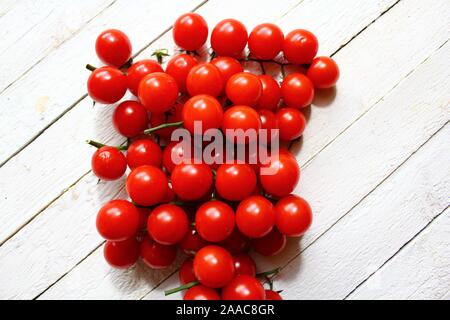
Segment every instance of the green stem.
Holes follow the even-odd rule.
[[[104,144],[96,141],[90,140],[86,140],[86,143],[97,148],[101,148],[107,145]],[[128,146],[126,145],[122,146],[117,146],[116,148],[120,150],[120,151],[124,151],[128,149]]]
[[[161,129],[172,127],[178,127],[182,125],[183,123],[183,121],[179,121],[181,122],[168,123],[162,124],[158,126],[146,130],[142,133],[149,135],[156,131],[160,130]]]
[[[189,289],[199,284],[199,282],[197,281],[193,281],[181,286],[171,289],[165,291],[165,296],[167,296],[177,292]]]
[[[275,275],[279,273],[281,269],[279,266],[278,268],[268,271],[256,274],[256,276],[257,278],[270,276],[271,275]]]
[[[171,201],[173,202],[169,202],[169,204],[180,206],[185,206],[186,204],[185,202],[177,201]]]
[[[98,69],[90,64],[88,64],[86,65],[86,69],[88,69],[90,71],[96,71],[94,70]]]
[[[169,56],[168,49],[156,49],[151,55],[156,57],[159,64],[162,64],[163,62],[164,57]]]

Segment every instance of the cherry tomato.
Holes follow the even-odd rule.
[[[222,125],[222,130],[227,134],[227,138],[231,138],[234,137],[234,141],[241,143],[245,142],[246,143],[255,141],[257,137],[258,133],[261,128],[261,121],[258,114],[255,110],[250,107],[246,106],[233,106],[224,113]],[[240,139],[236,134],[240,131],[236,131],[237,129],[241,129],[244,131],[251,130],[247,133],[251,134],[244,137],[240,137],[244,139]],[[226,133],[228,129],[230,132]],[[231,133],[231,136],[228,135]]]
[[[220,297],[216,290],[215,290],[201,285],[197,285],[187,290],[184,296],[183,300],[220,300]]]
[[[283,81],[281,87],[282,96],[285,103],[288,107],[295,108],[303,108],[308,106],[312,103],[314,96],[314,87],[312,83],[309,78],[302,74],[298,73],[294,73],[287,76]]]
[[[140,256],[146,265],[153,269],[162,269],[167,267],[171,265],[175,261],[176,255],[176,246],[171,245],[169,246],[160,244],[154,241],[149,237],[145,236],[141,244],[140,249]]]
[[[240,254],[233,257],[234,261],[235,271],[236,275],[243,274],[248,275],[254,277],[256,276],[256,265],[253,259],[247,254]]]
[[[193,96],[201,94],[206,94],[215,97],[219,96],[223,89],[224,84],[222,78],[221,74],[219,70],[214,64],[210,63],[201,63],[191,68],[186,79],[186,87],[189,95]]]
[[[201,128],[203,133],[207,130],[213,128],[220,128],[222,122],[223,116],[223,112],[222,107],[215,97],[207,95],[198,95],[189,99],[185,104],[183,108],[182,113],[183,124],[186,129],[192,134],[194,134],[194,122],[201,122]]]
[[[113,123],[116,130],[122,135],[126,137],[133,137],[139,134],[143,131],[148,128],[149,121],[147,112],[145,108],[138,102],[129,100],[121,103],[117,106],[113,114]]]
[[[131,57],[132,49],[131,43],[129,39],[126,34],[119,30],[114,29],[110,29],[104,31],[97,37],[95,46],[97,55],[100,59],[100,60],[106,64],[119,68],[125,64]]]
[[[191,228],[186,234],[185,236],[179,244],[181,249],[183,250],[185,254],[190,255],[192,255],[208,244],[206,240],[201,237],[195,228]]]
[[[235,74],[243,72],[243,68],[239,61],[233,58],[225,56],[221,57],[214,58],[211,62],[211,63],[217,67],[221,74],[223,82],[224,85],[228,82],[229,78]]]
[[[125,157],[122,152],[115,147],[105,146],[98,149],[93,155],[91,160],[91,164],[93,172],[98,178],[104,180],[109,181],[118,179],[125,173],[126,169],[126,161]]]
[[[292,63],[297,64],[308,64],[312,62],[318,51],[318,41],[314,34],[306,30],[300,29],[296,29],[287,34],[284,41],[283,46],[284,55],[287,60]]]
[[[306,126],[306,119],[302,112],[297,109],[289,108],[280,108],[276,114],[279,130],[280,139],[284,141],[291,141],[300,137],[303,133]]]
[[[264,256],[273,256],[278,254],[283,251],[286,245],[286,236],[279,232],[277,228],[273,228],[271,232],[261,238],[255,239],[252,240],[252,245],[254,250],[260,254]]]
[[[128,166],[132,169],[145,165],[151,165],[157,167],[161,166],[162,158],[162,152],[158,144],[151,140],[147,139],[143,139],[134,141],[128,148],[127,153],[127,158]]]
[[[122,269],[128,268],[134,265],[137,261],[139,257],[139,247],[140,245],[134,236],[132,238],[122,241],[106,241],[104,248],[104,256],[109,265],[115,268]]]
[[[118,102],[125,94],[127,90],[127,84],[126,77],[120,70],[110,67],[102,67],[92,71],[88,79],[87,86],[88,93],[91,98],[95,101],[99,103],[106,104],[112,104]]]
[[[250,196],[242,201],[239,205],[236,212],[236,223],[240,231],[245,235],[251,238],[259,238],[268,234],[272,229],[275,223],[275,212],[272,203],[262,196]]]
[[[163,72],[161,65],[157,61],[150,59],[147,59],[136,62],[127,70],[127,82],[128,88],[133,95],[138,96],[139,85],[142,79],[146,76],[152,73],[157,72]]]
[[[209,166],[205,164],[185,163],[179,163],[173,170],[171,174],[172,187],[176,195],[184,200],[193,201],[198,200],[205,196],[211,189],[213,181],[213,177],[212,172]]]
[[[262,124],[261,129],[267,130],[267,141],[269,144],[273,141],[278,138],[279,134],[280,133],[275,130],[279,130],[279,126],[277,118],[275,114],[271,111],[264,109],[262,109],[258,111],[258,113]]]
[[[271,290],[265,290],[266,298],[266,300],[283,300],[279,293],[275,291]]]
[[[235,224],[235,217],[233,209],[227,204],[217,200],[204,203],[197,211],[195,219],[195,226],[201,237],[210,242],[219,242],[224,240],[231,235]]]
[[[232,254],[234,255],[246,252],[249,250],[250,246],[250,240],[245,236],[236,228],[235,228],[232,233],[228,238],[218,244],[224,248]]]
[[[278,82],[271,77],[267,75],[260,75],[258,76],[262,86],[262,92],[259,100],[257,106],[260,109],[267,109],[272,110],[277,108],[281,97],[281,90]]]
[[[151,210],[149,208],[141,207],[137,207],[139,214],[140,218],[139,219],[139,230],[142,231],[146,230],[148,218],[150,214]]]
[[[197,50],[203,46],[206,41],[208,34],[208,27],[206,22],[203,17],[198,14],[190,12],[182,15],[175,21],[173,28],[173,38],[175,43],[180,47],[185,50],[189,51],[193,51]]]
[[[98,212],[96,220],[96,226],[99,233],[104,239],[111,241],[122,241],[133,237],[137,234],[139,227],[139,212],[133,204],[125,200],[112,200],[105,204]]]
[[[233,279],[235,272],[233,257],[224,249],[218,246],[212,245],[203,247],[195,256],[193,264],[194,266],[194,272],[199,282],[203,285],[210,288],[219,288],[225,286]]]
[[[261,96],[262,92],[262,86],[258,76],[246,72],[243,72],[232,75],[226,84],[226,93],[228,98],[236,105],[255,106],[258,102]]]
[[[162,163],[164,168],[166,169],[168,173],[172,173],[172,172],[176,165],[180,164],[182,162],[191,158],[192,152],[192,147],[189,147],[190,150],[185,150],[185,143],[181,142],[174,141],[169,144],[165,148],[163,152],[163,158]],[[174,162],[174,158],[180,161],[177,163]],[[189,153],[189,156],[186,154]]]
[[[182,112],[184,104],[181,102],[176,102],[174,106],[170,110],[163,113],[152,113],[150,119],[150,123],[151,127],[155,127],[167,123],[172,123],[182,121]],[[177,127],[169,127],[158,130],[154,133],[161,138],[165,139],[170,140],[173,131],[177,129]]]
[[[177,83],[173,77],[163,72],[154,72],[144,77],[139,84],[138,95],[141,102],[150,112],[158,113],[162,113],[169,110],[176,102],[179,93]]]
[[[182,208],[172,204],[164,204],[155,208],[149,216],[147,227],[148,232],[152,239],[161,244],[170,245],[180,242],[188,232],[189,224],[188,217]]]
[[[185,54],[179,54],[172,58],[167,64],[166,68],[166,72],[170,75],[176,80],[179,90],[183,93],[187,91],[186,86],[186,80],[188,75],[190,71],[194,66],[198,64],[198,61],[193,57],[189,55]]]
[[[253,191],[257,183],[255,172],[249,164],[223,164],[217,169],[215,184],[216,189],[220,196],[225,199],[231,201],[239,201],[250,195]]]
[[[215,53],[220,56],[224,56],[239,57],[244,49],[247,43],[248,38],[248,34],[246,29],[244,25],[240,22],[236,20],[232,19],[225,19],[218,23],[213,30],[211,36],[211,46]]]
[[[333,87],[337,83],[340,74],[339,67],[333,59],[326,57],[318,57],[313,60],[307,72],[307,77],[311,80],[315,87],[321,89]]]
[[[139,205],[144,206],[152,206],[162,201],[166,195],[168,182],[166,176],[159,168],[148,165],[135,168],[129,175],[126,182],[126,187],[128,194],[133,201]]]
[[[255,58],[263,60],[271,60],[277,56],[283,47],[284,36],[283,33],[279,27],[273,24],[269,23],[264,23],[255,27],[250,34],[248,41],[248,45],[251,53]]]
[[[259,178],[263,189],[272,196],[279,198],[289,195],[295,189],[300,177],[300,169],[296,160],[293,156],[284,153],[280,153],[277,160],[276,157],[270,158],[268,163],[261,166]]]
[[[197,279],[194,273],[193,264],[193,259],[189,258],[188,258],[183,261],[183,262],[180,267],[179,272],[179,279],[181,284],[186,284],[192,282],[197,281]]]
[[[265,300],[265,292],[264,288],[259,281],[255,278],[251,276],[247,275],[237,275],[231,282],[222,289],[222,300]]]
[[[312,211],[310,206],[307,201],[302,198],[295,195],[290,195],[279,200],[275,207],[276,217],[276,224],[281,233],[291,237],[300,237],[305,233],[312,223]]]

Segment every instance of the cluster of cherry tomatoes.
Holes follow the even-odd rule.
[[[255,262],[247,252],[251,249],[263,256],[275,256],[285,248],[287,237],[301,237],[310,226],[312,219],[311,207],[303,198],[292,194],[299,180],[300,169],[295,158],[286,147],[282,147],[277,155],[265,163],[222,163],[223,158],[212,164],[184,161],[175,164],[173,154],[183,156],[187,151],[179,141],[171,141],[171,132],[180,125],[194,135],[194,121],[201,121],[203,130],[212,129],[229,130],[266,129],[277,133],[280,140],[286,142],[298,139],[305,129],[306,121],[301,109],[310,105],[314,97],[314,90],[332,87],[338,81],[339,69],[330,57],[316,57],[319,42],[311,32],[299,29],[285,35],[275,24],[266,23],[256,26],[249,35],[241,22],[231,19],[220,21],[212,31],[210,41],[213,52],[207,62],[201,62],[196,54],[205,44],[208,36],[208,27],[201,15],[190,13],[178,17],[173,28],[173,40],[182,51],[169,60],[164,70],[160,62],[167,53],[163,49],[155,52],[158,60],[146,59],[132,63],[132,48],[128,37],[120,30],[108,30],[100,34],[96,42],[96,54],[107,66],[97,68],[90,66],[91,74],[88,80],[88,93],[95,102],[109,105],[118,102],[128,90],[138,99],[121,102],[115,109],[112,121],[116,130],[129,140],[124,146],[109,146],[90,141],[97,149],[92,158],[92,170],[101,180],[116,180],[124,175],[128,166],[131,170],[126,180],[126,190],[131,200],[111,200],[98,211],[96,223],[98,231],[105,240],[104,255],[109,265],[119,268],[130,268],[139,258],[152,269],[166,268],[175,262],[178,247],[187,255],[179,270],[181,286],[173,291],[187,289],[184,299],[282,299],[276,291],[264,289],[261,279],[262,274],[257,274]],[[284,75],[281,84],[269,75],[245,72],[241,62],[249,60],[283,66],[289,64],[300,66],[302,71]],[[263,168],[276,169],[276,174],[267,175],[261,174]],[[206,147],[192,144],[191,149]],[[245,54],[248,44],[249,55]]]

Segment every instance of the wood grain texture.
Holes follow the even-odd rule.
[[[448,300],[450,291],[450,209],[448,209],[433,221],[429,227],[422,232],[398,253],[396,257],[381,268],[364,283],[361,287],[348,297],[350,299],[439,299]]]

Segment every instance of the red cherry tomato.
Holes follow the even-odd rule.
[[[249,164],[222,164],[218,169],[216,175],[215,186],[218,193],[224,199],[231,201],[239,201],[250,195],[253,191],[257,182],[255,172]]]
[[[158,144],[151,140],[147,139],[143,139],[134,141],[128,148],[127,153],[127,158],[128,166],[132,169],[145,165],[151,165],[157,167],[161,166],[162,158],[162,152]]]
[[[260,254],[264,256],[273,256],[278,254],[283,251],[286,245],[286,236],[279,232],[277,228],[273,228],[271,232],[261,238],[255,239],[252,240],[252,245],[254,250]]]
[[[188,258],[183,261],[183,262],[180,267],[179,272],[179,279],[181,284],[186,284],[192,282],[197,281],[197,279],[194,273],[193,264],[193,259],[189,258]]]
[[[312,102],[314,97],[314,87],[312,83],[309,78],[302,74],[298,73],[294,73],[287,76],[283,81],[281,88],[282,96],[285,103],[288,107],[295,108],[301,108],[309,106]]]
[[[223,116],[223,112],[222,107],[218,101],[214,97],[207,95],[198,95],[189,99],[185,104],[183,108],[182,113],[183,124],[186,129],[192,134],[194,134],[194,122],[201,122],[202,133],[209,129],[214,128],[216,129],[220,127],[222,122]]]
[[[139,214],[140,217],[139,222],[139,230],[144,232],[147,226],[148,217],[149,217],[151,210],[147,208],[143,207],[137,207]]]
[[[214,200],[205,203],[198,208],[195,219],[195,226],[201,237],[210,242],[219,242],[224,240],[231,235],[235,224],[235,215],[233,209],[227,204],[218,200]]]
[[[127,82],[128,88],[133,95],[138,96],[139,85],[142,79],[146,76],[152,73],[157,72],[163,72],[161,65],[157,61],[150,59],[147,59],[136,62],[127,70]]]
[[[235,228],[232,233],[228,238],[218,244],[224,248],[232,254],[235,255],[246,252],[249,250],[250,246],[250,240],[245,236],[236,228]]]
[[[185,146],[183,142],[174,141],[169,144],[165,148],[163,152],[163,158],[162,162],[163,166],[167,171],[168,173],[172,173],[175,166],[186,160],[190,159],[192,154],[192,148],[190,145],[189,148],[191,150],[185,150]],[[176,163],[175,164],[174,159],[178,159],[180,162]],[[189,155],[186,154],[189,153]]]
[[[215,97],[219,96],[223,89],[224,84],[222,78],[221,74],[219,70],[214,64],[210,63],[201,63],[191,68],[186,79],[186,87],[188,92],[190,96],[193,96],[201,94],[206,94]]]
[[[170,245],[180,242],[188,232],[189,224],[188,217],[182,208],[172,204],[164,204],[155,208],[149,216],[147,227],[148,232],[152,239],[161,244]]]
[[[163,72],[154,72],[144,77],[139,84],[138,95],[141,102],[150,112],[161,113],[168,111],[176,102],[179,93],[177,83],[173,77]]]
[[[232,256],[224,249],[218,246],[210,245],[201,249],[194,258],[194,273],[201,284],[210,288],[219,288],[228,284],[233,278],[235,274],[234,262]]]
[[[290,195],[279,200],[275,207],[276,217],[276,225],[281,232],[287,236],[294,237],[301,237],[308,229],[312,222],[312,211],[310,205],[302,198],[294,195]]]
[[[143,131],[148,128],[149,121],[147,112],[145,108],[138,102],[129,100],[121,103],[117,106],[113,114],[113,122],[114,126],[119,133],[126,137],[133,137],[139,134]]]
[[[283,300],[279,293],[275,291],[271,290],[265,290],[266,296],[266,300]]]
[[[90,75],[87,82],[87,88],[89,96],[95,101],[99,103],[106,104],[112,104],[118,102],[125,94],[127,90],[127,81],[126,77],[120,70],[110,67],[102,67],[93,71]]]
[[[206,240],[201,237],[195,228],[192,228],[187,232],[185,236],[179,244],[181,249],[183,250],[185,254],[189,255],[193,255],[209,243]]]
[[[180,102],[176,102],[174,106],[170,110],[163,113],[152,113],[150,119],[150,123],[151,127],[155,127],[167,123],[172,123],[182,121],[182,112],[184,104]],[[177,127],[169,127],[158,130],[154,133],[161,138],[165,139],[170,140],[173,131],[177,129]]]
[[[131,43],[129,39],[126,34],[119,30],[114,29],[110,29],[102,32],[97,38],[95,46],[97,55],[100,59],[100,60],[106,64],[119,68],[125,64],[131,57],[132,49]]]
[[[270,143],[279,137],[279,133],[275,130],[279,130],[279,126],[277,118],[275,114],[271,111],[264,109],[262,109],[258,111],[260,118],[262,126],[261,129],[267,130],[267,142]]]
[[[137,261],[139,257],[139,247],[140,245],[134,236],[132,238],[122,241],[106,241],[104,248],[104,256],[109,265],[115,268],[122,269],[128,268],[134,265]]]
[[[173,170],[171,176],[172,186],[175,194],[184,200],[193,201],[203,198],[211,189],[213,181],[213,177],[212,172],[209,166],[205,164],[185,163],[179,163]]]
[[[122,152],[115,147],[105,146],[98,149],[93,155],[91,160],[91,164],[93,172],[98,178],[107,181],[119,179],[126,171],[126,161],[125,157]]]
[[[266,192],[275,197],[280,198],[289,195],[295,189],[300,177],[300,169],[296,160],[293,156],[282,153],[281,152],[277,160],[276,157],[270,158],[268,164],[261,165],[260,174],[259,176],[261,185]],[[267,174],[267,171],[269,171],[273,174]]]
[[[259,281],[255,278],[251,276],[247,275],[237,275],[231,282],[222,289],[222,300],[265,300],[265,292],[264,288]]]
[[[233,58],[225,56],[221,57],[214,58],[211,62],[211,63],[217,67],[221,74],[223,82],[224,85],[228,82],[229,78],[235,74],[243,72],[243,68],[239,61]]]
[[[271,77],[267,75],[260,75],[258,76],[262,86],[262,92],[259,100],[257,106],[260,109],[267,109],[272,110],[277,108],[281,97],[281,90],[278,82]]]
[[[248,38],[248,34],[246,29],[244,25],[240,22],[236,20],[232,19],[225,19],[218,23],[213,30],[211,36],[211,46],[215,53],[220,56],[224,56],[239,57],[244,49],[247,43]]]
[[[228,98],[236,105],[255,106],[258,102],[261,96],[262,92],[262,86],[258,76],[246,72],[243,72],[232,75],[226,84],[226,93]]]
[[[238,254],[240,255],[236,255],[232,258],[234,259],[235,271],[236,275],[244,274],[247,275],[254,277],[256,276],[256,265],[253,259],[247,254]]]
[[[133,237],[137,234],[139,227],[139,212],[133,204],[125,200],[112,200],[105,204],[98,212],[96,220],[96,226],[99,233],[104,239],[112,241],[122,241]]]
[[[144,263],[148,266],[153,269],[162,269],[167,267],[171,265],[175,261],[176,255],[176,246],[169,246],[160,244],[152,240],[150,237],[146,236],[142,242],[140,248],[140,256]]]
[[[224,114],[222,125],[222,130],[227,134],[228,129],[232,135],[226,137],[232,138],[235,133],[237,129],[242,129],[244,132],[250,129],[249,133],[256,133],[247,136],[243,139],[239,139],[234,135],[234,142],[244,143],[243,142],[247,143],[256,139],[258,133],[261,128],[261,121],[257,112],[253,109],[247,106],[235,106],[228,109]]]
[[[220,297],[216,290],[215,290],[201,285],[197,285],[187,290],[184,296],[183,300],[220,300]]]
[[[278,124],[279,130],[280,139],[284,141],[291,141],[300,137],[303,133],[305,129],[306,125],[306,119],[302,112],[297,109],[289,108],[280,108],[277,113],[276,116]]]
[[[315,87],[321,89],[333,87],[337,83],[340,74],[339,67],[333,59],[326,57],[318,57],[313,60],[307,72],[307,77],[311,80]]]
[[[139,205],[144,206],[152,206],[162,201],[166,195],[168,182],[164,173],[159,168],[152,166],[146,165],[135,168],[129,175],[126,182],[126,187],[128,194],[133,201]]]
[[[175,43],[180,47],[185,50],[189,51],[193,51],[197,50],[203,46],[206,41],[208,34],[208,27],[206,22],[203,17],[198,14],[192,12],[181,15],[175,22],[173,28],[173,38]]]
[[[248,41],[248,45],[251,53],[255,58],[263,60],[271,60],[277,56],[283,47],[284,36],[283,33],[279,27],[273,24],[269,23],[265,23],[259,25],[254,28],[250,34]]]
[[[250,196],[242,201],[239,205],[236,212],[236,223],[240,231],[245,235],[251,238],[259,238],[268,234],[272,229],[275,223],[275,212],[272,203],[262,196]]]
[[[183,93],[187,91],[186,87],[186,83],[187,77],[190,71],[194,66],[198,64],[198,61],[193,57],[189,55],[185,54],[179,54],[174,57],[167,63],[166,72],[170,75],[176,80],[179,90]]]
[[[284,41],[283,48],[285,58],[290,62],[296,64],[308,64],[312,62],[318,51],[318,41],[314,34],[306,30],[300,29],[296,29],[287,34]]]

